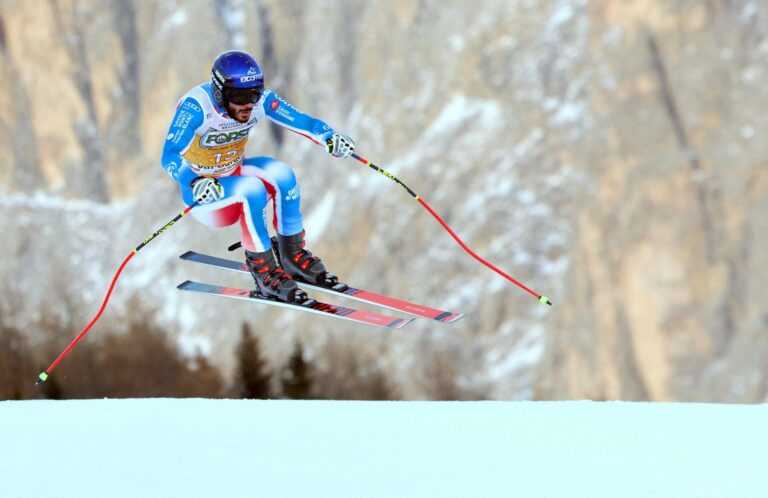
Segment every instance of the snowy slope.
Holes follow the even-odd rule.
[[[122,400],[0,402],[0,495],[5,498],[86,497],[392,496],[659,497],[768,497],[768,426],[768,406],[567,402],[474,402],[460,403],[406,402],[330,402],[140,399]]]

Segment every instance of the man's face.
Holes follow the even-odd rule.
[[[237,88],[224,88],[224,96],[228,103],[227,108],[228,114],[234,119],[242,123],[246,123],[249,119],[254,106],[260,99],[264,89],[264,85],[260,85],[259,87],[243,89]]]
[[[230,117],[241,123],[245,123],[249,121],[254,105],[253,103],[248,103],[243,105],[239,105],[229,102],[227,106],[227,110]]]

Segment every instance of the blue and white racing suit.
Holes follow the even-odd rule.
[[[211,227],[225,227],[240,221],[242,232],[241,242],[246,251],[263,252],[272,246],[267,227],[267,207],[270,199],[273,204],[275,229],[282,235],[293,235],[303,230],[300,208],[300,193],[294,172],[289,165],[267,156],[245,158],[245,147],[252,128],[265,117],[285,128],[300,134],[321,146],[335,131],[322,121],[302,113],[267,88],[254,106],[248,123],[241,123],[231,118],[214,100],[209,82],[192,88],[179,102],[163,149],[162,166],[179,184],[183,200],[188,205],[194,203],[190,183],[198,176],[215,177],[223,187],[224,194],[221,200],[196,207],[191,213],[199,221]]]

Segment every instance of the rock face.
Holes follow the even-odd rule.
[[[208,78],[210,61],[222,50],[244,47],[262,60],[269,86],[301,109],[354,136],[362,154],[398,176],[429,202],[474,250],[556,303],[549,309],[467,257],[419,205],[389,181],[354,162],[334,160],[308,141],[262,122],[249,142],[250,155],[273,155],[293,165],[300,178],[309,243],[331,269],[356,285],[445,308],[458,308],[471,314],[450,328],[420,322],[403,335],[382,335],[343,324],[179,295],[172,287],[186,277],[244,286],[247,280],[177,263],[176,255],[188,248],[217,253],[239,237],[235,227],[214,232],[186,219],[132,261],[103,321],[119,324],[132,296],[152,310],[185,347],[200,347],[227,369],[242,321],[252,322],[273,362],[283,361],[298,337],[320,368],[331,369],[344,354],[364,358],[407,398],[568,399],[572,398],[760,402],[768,396],[768,255],[768,144],[761,138],[767,127],[768,7],[762,2],[598,1],[441,2],[437,1],[238,2],[4,1],[0,4],[0,152],[3,254],[0,265],[2,319],[34,331],[43,310],[77,327],[91,316],[122,256],[181,209],[176,187],[159,167],[159,155],[176,101],[188,88]]]
[[[715,2],[707,6],[692,2],[684,7],[672,2],[633,2],[631,9],[620,2],[604,2],[591,16],[595,24],[592,45],[596,72],[602,76],[592,82],[592,112],[597,121],[582,152],[589,182],[571,224],[574,234],[566,280],[569,293],[550,335],[538,392],[547,397],[586,396],[596,398],[762,402],[766,396],[768,293],[757,283],[766,276],[766,220],[762,214],[768,207],[766,147],[757,137],[768,123],[758,104],[768,96],[761,81],[767,68],[766,6],[746,1],[737,7]]]

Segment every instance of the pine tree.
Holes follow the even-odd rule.
[[[29,379],[33,378],[32,357],[28,342],[24,336],[13,327],[7,326],[0,321],[0,400],[7,399],[29,399],[33,393]]]
[[[53,376],[45,382],[42,387],[39,397],[44,398],[42,399],[59,400],[64,399],[63,394],[63,390],[59,380],[57,376]]]
[[[287,363],[283,368],[281,374],[281,383],[283,394],[290,399],[311,399],[312,381],[311,365],[305,362],[303,348],[297,340],[293,351]]]
[[[238,364],[236,386],[239,395],[244,398],[253,399],[267,399],[271,397],[270,381],[271,375],[266,368],[266,362],[262,359],[258,338],[253,335],[247,324],[243,324],[241,339],[237,352],[238,358]]]
[[[192,360],[188,365],[189,370],[195,374],[192,379],[193,385],[190,386],[192,396],[217,398],[225,396],[222,387],[223,383],[221,374],[217,368],[213,365],[205,355],[198,351]]]

